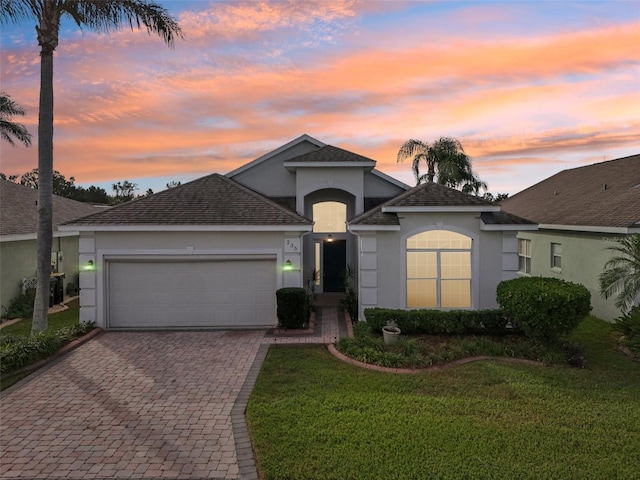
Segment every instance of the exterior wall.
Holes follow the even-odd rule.
[[[311,152],[320,148],[308,142],[302,142],[268,159],[261,162],[250,168],[231,177],[236,181],[267,196],[287,196],[292,197],[296,195],[296,177],[295,173],[287,171],[281,163],[286,160]]]
[[[319,190],[330,189],[342,190],[349,193],[355,197],[355,213],[356,215],[362,212],[364,208],[364,189],[363,172],[362,168],[336,168],[326,167],[324,168],[298,168],[296,174],[297,178],[296,185],[297,211],[304,215],[305,209],[305,197],[310,194]]]
[[[396,196],[405,191],[405,190],[370,172],[365,172],[364,177],[364,196],[374,198],[390,198]]]
[[[301,268],[302,250],[301,235],[297,232],[107,232],[83,233],[80,238],[79,246],[80,280],[80,320],[94,322],[103,328],[106,324],[107,307],[106,302],[108,281],[106,267],[109,258],[127,256],[132,258],[183,259],[201,255],[203,259],[220,258],[231,255],[246,258],[265,255],[274,257],[278,266],[277,288],[285,286],[302,286],[302,272]],[[283,266],[288,259],[292,266],[285,270]],[[94,266],[87,269],[92,261]]]
[[[517,244],[515,232],[490,231],[480,231],[480,222],[475,213],[401,213],[401,231],[360,232],[359,237],[360,250],[359,267],[360,291],[360,319],[364,318],[363,309],[371,307],[398,308],[406,308],[406,238],[417,233],[430,229],[452,230],[469,236],[473,239],[472,250],[472,309],[497,308],[496,289],[499,282],[505,279],[514,278],[517,274]]]
[[[21,293],[22,279],[36,276],[37,262],[36,263],[37,247],[36,240],[23,240],[21,241],[8,241],[0,243],[0,304],[3,308],[2,313],[8,307],[12,299]],[[78,267],[78,236],[53,237],[52,252],[62,252],[62,260],[59,264],[58,273],[65,273],[65,290],[68,283],[77,283]]]
[[[560,231],[549,230],[533,232],[519,232],[518,238],[531,240],[531,276],[553,277],[581,284],[588,288],[591,294],[592,315],[609,321],[621,316],[621,311],[615,307],[615,298],[604,300],[600,293],[598,278],[611,255],[607,248],[618,236],[614,234]],[[562,270],[551,268],[551,243],[558,243],[562,245]]]

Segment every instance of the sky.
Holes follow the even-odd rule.
[[[139,192],[164,190],[167,181],[185,182],[215,172],[228,172],[304,134],[376,160],[378,169],[408,184],[415,185],[409,161],[397,164],[397,151],[408,138],[432,142],[443,136],[458,138],[471,158],[476,172],[489,185],[489,192],[514,194],[562,170],[640,153],[640,1],[470,1],[335,0],[283,1],[200,1],[160,1],[179,22],[185,36],[171,50],[159,38],[130,28],[106,35],[78,29],[74,22],[64,21],[54,60],[55,127],[54,134],[54,168],[81,186],[99,185],[111,192],[112,182],[127,180],[138,183]],[[18,118],[35,137],[31,148],[0,143],[0,170],[8,175],[24,173],[37,166],[37,132],[39,81],[39,53],[33,21],[2,26],[0,42],[0,88],[25,109],[28,115]]]

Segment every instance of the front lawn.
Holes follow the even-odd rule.
[[[262,477],[266,479],[428,479],[488,478],[492,479],[595,478],[636,478],[640,467],[640,365],[618,352],[611,326],[590,316],[579,327],[571,339],[583,346],[588,363],[585,369],[507,364],[498,360],[469,364],[444,371],[407,375],[375,372],[344,363],[331,356],[323,346],[271,347],[248,405],[247,418]]]

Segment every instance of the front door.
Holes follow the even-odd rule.
[[[346,240],[335,240],[331,241],[325,240],[323,243],[323,292],[345,292],[344,279],[344,275],[346,267]]]

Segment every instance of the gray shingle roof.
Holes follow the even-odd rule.
[[[442,206],[453,207],[458,206],[462,207],[473,206],[496,206],[488,201],[476,196],[468,194],[440,184],[432,182],[428,182],[417,186],[401,194],[385,204],[385,206],[405,207],[424,206]]]
[[[283,162],[285,166],[292,163],[305,162],[323,163],[332,162],[342,162],[375,163],[375,161],[371,159],[355,153],[330,145],[326,145],[314,151],[290,159]]]
[[[502,201],[503,209],[507,211],[530,219],[540,224],[601,227],[631,227],[640,222],[640,154],[571,169],[565,170],[513,196]]]
[[[433,182],[429,182],[417,186],[389,200],[381,205],[354,218],[349,225],[379,225],[384,226],[399,225],[397,214],[381,210],[386,207],[469,207],[467,206],[494,208],[496,204],[475,196]],[[533,224],[533,222],[509,213],[500,211],[481,212],[481,218],[485,224],[504,225]]]
[[[37,230],[37,208],[38,190],[29,187],[0,179],[0,235],[16,235],[35,234]],[[53,200],[53,220],[54,230],[59,224],[97,212],[97,207],[90,204],[77,201],[54,195]]]
[[[486,225],[535,225],[535,222],[529,220],[513,214],[503,211],[498,212],[482,212],[480,216],[482,221]]]
[[[119,205],[107,211],[72,222],[72,225],[94,225],[98,226],[117,225],[164,225],[273,226],[290,226],[311,225],[312,221],[279,205],[258,193],[222,175],[212,174],[177,187],[160,192],[156,194]]]

